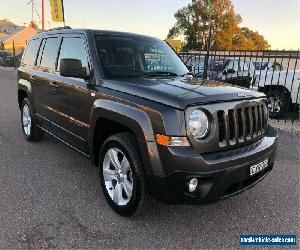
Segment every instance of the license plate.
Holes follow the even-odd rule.
[[[263,161],[250,167],[250,176],[254,175],[260,172],[267,167],[268,167],[268,159],[267,159]]]

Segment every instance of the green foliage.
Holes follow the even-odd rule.
[[[187,6],[182,8],[175,13],[176,23],[169,31],[168,38],[174,38],[183,35],[185,39],[183,50],[202,50],[206,48],[206,44],[209,27],[209,21],[211,18],[211,35],[212,33],[211,46],[212,49],[222,50],[237,49],[235,50],[245,49],[250,50],[258,49],[263,50],[270,47],[268,43],[262,35],[245,27],[241,28],[239,26],[242,21],[241,16],[235,13],[231,0],[212,0],[210,17],[207,6],[207,0],[193,0],[192,3]]]

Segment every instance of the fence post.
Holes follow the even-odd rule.
[[[13,59],[14,69],[16,69],[16,63],[15,50],[15,43],[13,40]]]
[[[211,42],[211,1],[209,0],[207,0],[208,10],[208,15],[209,13],[208,20],[209,27],[208,32],[208,34],[206,48],[207,46],[207,52],[205,56],[204,66],[203,79],[204,80],[206,80],[208,75],[208,70],[209,58]]]

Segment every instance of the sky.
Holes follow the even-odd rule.
[[[87,0],[83,1],[77,0],[64,0],[66,25],[76,28],[84,28],[107,29],[126,31],[150,35],[163,39],[167,36],[169,30],[175,22],[174,13],[180,8],[188,4],[191,0]],[[257,31],[265,37],[271,45],[272,49],[296,49],[300,48],[300,0],[232,0],[236,12],[242,16],[243,20],[242,26],[246,26],[253,30]],[[27,4],[30,0],[0,0],[0,19],[7,18],[17,24],[22,25],[31,21],[31,7]],[[49,1],[45,0],[46,8],[46,28],[51,28],[63,25],[59,23],[54,23],[50,21],[50,12]],[[41,0],[34,0],[37,3],[36,8],[40,13],[41,5]],[[34,16],[40,26],[39,19],[35,12]]]

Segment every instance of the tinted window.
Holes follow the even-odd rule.
[[[58,46],[58,38],[48,38],[46,41],[44,48],[40,65],[42,67],[49,70],[53,70],[55,66],[57,48]]]
[[[40,44],[40,49],[38,55],[36,63],[38,65],[40,65],[41,58],[43,53],[43,49],[45,45],[46,39],[43,39],[41,45]]]
[[[34,39],[29,42],[28,46],[24,55],[22,63],[26,65],[34,66],[36,57],[39,47],[40,43],[40,40],[38,39]]]
[[[77,59],[81,61],[82,63],[82,67],[86,68],[88,71],[88,65],[87,56],[85,48],[84,41],[82,38],[63,38],[60,51],[58,63],[58,67],[56,68],[60,69],[59,68],[60,59]]]
[[[143,76],[153,72],[160,72],[173,73],[179,75],[186,74],[188,71],[186,67],[174,51],[164,42],[156,39],[136,36],[134,37],[119,35],[96,35],[95,38],[98,52],[101,62],[102,68],[106,77],[134,77]]]

